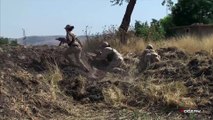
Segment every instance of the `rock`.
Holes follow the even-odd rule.
[[[121,68],[116,67],[112,69],[112,72],[120,74],[127,72],[125,70]]]
[[[26,48],[24,49],[28,48],[25,44],[23,47],[24,48]]]
[[[0,46],[0,53],[3,53],[4,52],[2,48]]]
[[[1,76],[0,77],[2,79],[4,79],[5,72],[1,71],[3,72],[0,72]]]
[[[42,74],[37,74],[36,77],[37,80],[40,80],[44,78]]]
[[[22,60],[26,59],[26,56],[22,55],[17,57],[21,60]]]
[[[11,54],[8,53],[7,56],[10,57],[11,57]]]

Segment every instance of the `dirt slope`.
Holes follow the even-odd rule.
[[[192,117],[206,119],[211,119],[213,114],[212,99],[213,101],[213,59],[207,52],[203,51],[198,52],[191,55],[184,52],[176,48],[163,48],[156,50],[162,56],[162,61],[151,65],[144,71],[138,74],[135,68],[138,64],[137,60],[139,56],[131,55],[125,58],[128,63],[129,67],[126,74],[121,74],[109,73],[105,71],[96,69],[90,66],[91,72],[88,73],[83,71],[77,67],[69,64],[67,60],[64,59],[63,54],[64,48],[52,46],[41,46],[27,47],[19,46],[15,47],[5,46],[0,49],[0,85],[1,89],[0,106],[0,119],[30,119],[34,120],[43,119],[122,119],[161,119],[188,119]],[[193,99],[195,105],[191,108],[202,110],[202,114],[186,114],[179,111],[180,108],[191,109],[187,106],[184,107],[174,102],[165,102],[167,99],[148,94],[147,89],[152,90],[147,87],[141,87],[141,86],[149,83],[151,85],[163,85],[172,84],[175,82],[181,82],[187,89],[188,92],[182,97]],[[98,63],[93,61],[92,63]]]

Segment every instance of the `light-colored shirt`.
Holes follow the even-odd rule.
[[[101,50],[101,54],[96,57],[99,59],[107,59],[107,57],[108,55],[113,53],[114,54],[113,59],[115,60],[119,60],[117,59],[123,60],[123,57],[122,56],[117,50],[110,47],[106,47]]]
[[[76,36],[72,32],[69,32],[66,34],[66,39],[67,39],[68,45],[69,43],[72,43],[72,45],[76,46],[75,45],[80,47],[82,47],[81,43],[79,43],[80,41],[78,41],[76,40]],[[73,43],[72,43],[73,42]]]

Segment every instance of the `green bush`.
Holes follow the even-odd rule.
[[[14,40],[10,42],[10,45],[15,46],[19,45],[18,44],[17,40]]]
[[[136,21],[135,24],[135,33],[137,37],[143,37],[146,41],[148,39],[149,27],[149,26],[147,22],[143,23],[139,22],[141,21]]]
[[[158,21],[154,19],[153,19],[151,23],[150,24],[149,26],[147,22],[143,23],[139,22],[141,21],[136,21],[135,26],[135,33],[137,37],[141,37],[145,40],[147,41],[148,40],[152,40],[154,41],[159,40],[165,38],[165,32],[162,26],[159,21]]]
[[[171,15],[169,15],[160,20],[160,23],[163,28],[165,32],[165,37],[170,37],[174,35],[174,34],[171,29],[176,26],[175,25],[173,22],[173,19]]]
[[[7,38],[0,37],[0,46],[3,45],[10,45],[14,46],[18,45],[18,44],[17,40],[13,40],[11,41]]]
[[[7,38],[0,37],[0,45],[4,45],[9,44],[9,39]]]

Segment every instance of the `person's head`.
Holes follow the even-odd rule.
[[[66,25],[64,29],[69,32],[70,30],[71,32],[74,28],[74,26],[72,26],[68,24],[69,25]]]
[[[153,49],[153,46],[150,44],[148,44],[146,48],[147,49]]]
[[[101,44],[100,48],[101,46],[101,48],[110,47],[109,43],[105,41]]]

